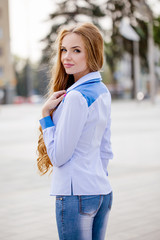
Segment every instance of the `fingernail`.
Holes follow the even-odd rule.
[[[67,94],[64,94],[64,98],[66,95]]]

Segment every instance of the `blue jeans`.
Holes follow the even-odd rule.
[[[56,196],[56,218],[59,236],[59,240],[104,240],[106,231],[108,218],[112,203],[112,193],[105,195],[89,195],[73,196],[75,195],[67,196]]]

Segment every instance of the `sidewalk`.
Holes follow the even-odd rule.
[[[153,106],[148,102],[137,103],[135,102],[112,102],[112,143],[114,154],[114,160],[111,160],[109,167],[109,175],[111,184],[113,188],[114,198],[112,210],[110,216],[107,233],[107,240],[160,240],[160,129],[160,104]],[[55,218],[54,207],[54,198],[49,196],[51,178],[49,175],[41,177],[37,174],[36,161],[36,148],[38,132],[37,127],[41,109],[41,105],[27,105],[13,106],[9,105],[7,106],[0,106],[0,217],[0,240],[58,240]]]

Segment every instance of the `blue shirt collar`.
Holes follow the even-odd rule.
[[[101,76],[99,72],[100,71],[95,71],[97,72],[91,72],[87,74],[74,83],[74,84],[67,89],[67,93],[68,92],[73,89],[82,84],[88,81],[93,80],[94,82],[94,78],[97,82],[97,78],[100,82],[102,80]]]

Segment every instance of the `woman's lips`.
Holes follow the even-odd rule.
[[[65,68],[69,68],[75,65],[73,64],[65,63],[64,66]]]

